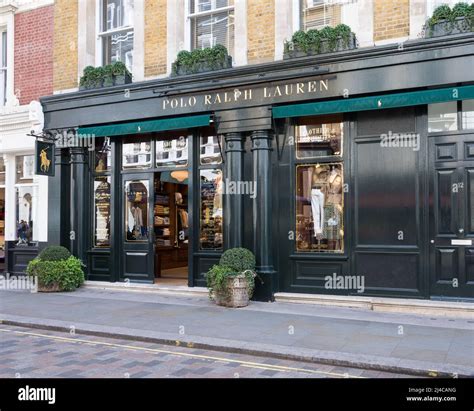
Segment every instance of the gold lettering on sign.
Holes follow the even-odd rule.
[[[316,81],[309,81],[308,84],[308,92],[315,92],[316,90]]]
[[[297,83],[297,94],[303,94],[304,92],[304,83]]]
[[[324,90],[323,89],[323,88],[327,91],[328,91],[329,85],[329,80],[327,79],[323,80],[320,80],[320,91]]]
[[[252,89],[246,89],[244,92],[244,100],[252,100]]]

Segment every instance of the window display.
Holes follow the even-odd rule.
[[[111,193],[110,189],[111,185],[111,177],[96,177],[94,181],[94,208],[95,212],[94,216],[95,222],[94,226],[95,230],[94,242],[94,246],[99,247],[110,247],[110,203]]]
[[[123,163],[122,165],[124,169],[139,168],[149,168],[151,165],[151,141],[143,141],[141,142],[127,142],[123,144],[123,156],[122,154]]]
[[[222,219],[223,217],[223,189],[222,170],[210,169],[208,170],[200,170],[200,182],[201,186],[200,193],[201,200],[200,217],[200,243],[201,249],[216,250],[223,248]]]
[[[296,201],[296,242],[298,251],[329,252],[343,252],[344,229],[343,220],[343,172],[342,163],[325,163],[323,164],[308,164],[297,166],[296,177],[297,196]]]
[[[148,228],[147,224],[148,218],[148,209],[149,189],[147,180],[133,180],[125,182],[125,211],[126,241],[146,241],[148,238]]]
[[[17,245],[29,245],[33,239],[33,219],[34,221],[33,212],[33,186],[18,186],[16,190],[16,204],[17,226]]]
[[[300,159],[307,158],[314,158],[326,156],[342,156],[343,129],[342,116],[325,116],[312,119],[305,119],[305,124],[300,124],[296,126],[296,157]]]
[[[16,156],[16,183],[32,183],[34,174],[34,155],[23,155],[21,156]]]
[[[221,151],[220,146],[222,149],[222,138],[217,136],[201,136],[200,141],[200,165],[211,164],[218,164],[222,163]]]
[[[156,139],[156,163],[157,167],[170,166],[184,166],[188,164],[188,136],[178,136],[172,137],[168,136]]]
[[[100,139],[96,142],[95,151],[95,173],[102,173],[111,170],[111,150],[110,141],[107,137],[107,139]]]

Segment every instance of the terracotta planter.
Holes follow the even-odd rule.
[[[249,304],[249,299],[247,279],[246,279],[245,275],[240,275],[236,276],[227,278],[226,291],[222,293],[214,293],[213,297],[217,305],[235,308],[244,307]]]

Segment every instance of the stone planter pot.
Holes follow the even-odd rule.
[[[128,73],[124,74],[126,75],[114,75],[113,78],[114,85],[119,85],[130,84],[132,81],[131,75]]]
[[[425,37],[437,37],[465,33],[472,31],[469,24],[468,20],[464,17],[457,17],[453,23],[446,20],[435,23],[431,29],[427,27]]]
[[[238,275],[231,277],[227,278],[226,291],[222,293],[214,293],[213,298],[217,305],[235,308],[244,307],[249,304],[249,298],[247,282],[245,275]]]
[[[50,293],[53,292],[60,292],[62,291],[59,285],[60,284],[54,283],[47,285],[46,285],[39,283],[38,286],[38,292]]]

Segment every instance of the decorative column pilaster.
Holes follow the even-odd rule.
[[[83,258],[84,254],[83,240],[83,234],[85,231],[85,213],[84,206],[85,182],[84,180],[85,176],[84,169],[85,171],[86,155],[84,147],[70,147],[70,163],[71,167],[70,180],[70,226],[69,241],[71,253],[80,258]]]
[[[243,243],[244,228],[243,203],[243,194],[235,193],[237,194],[226,194],[224,200],[224,245],[226,249],[237,247],[242,247]],[[243,181],[243,162],[245,139],[241,133],[228,133],[224,135],[225,143],[225,170],[224,174],[225,182],[229,181],[238,182]]]
[[[272,137],[267,129],[251,133],[253,160],[253,172],[254,184],[256,184],[256,195],[253,201],[253,243],[257,264],[257,273],[263,281],[262,285],[257,278],[256,285],[255,299],[266,301],[273,300],[273,295],[277,288],[277,274],[273,268],[272,241],[272,170],[271,166],[272,144]]]

